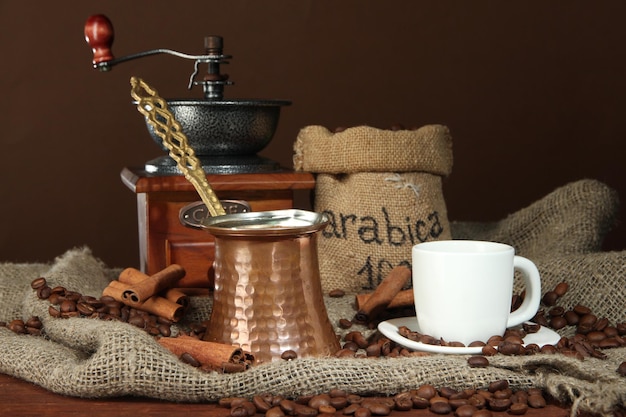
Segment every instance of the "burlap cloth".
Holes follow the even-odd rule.
[[[617,366],[626,359],[626,348],[606,349],[607,360],[588,358],[582,361],[559,355],[540,355],[517,357],[498,355],[490,358],[491,366],[487,368],[469,368],[464,356],[450,355],[404,358],[358,359],[314,358],[259,365],[245,372],[233,374],[205,373],[183,363],[159,346],[151,336],[129,324],[91,319],[53,319],[47,313],[48,303],[37,299],[29,284],[36,277],[45,276],[51,284],[97,296],[120,269],[106,267],[87,247],[68,250],[51,264],[0,264],[0,321],[39,315],[44,324],[45,337],[17,335],[5,328],[0,328],[0,372],[30,381],[54,392],[78,397],[97,398],[126,395],[143,396],[175,401],[212,401],[229,396],[247,396],[267,392],[289,396],[317,393],[339,388],[358,393],[391,394],[427,383],[457,388],[484,387],[495,380],[507,378],[512,388],[540,387],[563,401],[572,403],[574,409],[606,414],[626,401],[626,379],[616,373]],[[626,252],[600,252],[600,244],[616,213],[617,197],[611,189],[596,181],[585,180],[566,185],[537,202],[499,222],[487,225],[454,223],[457,236],[496,240],[513,244],[521,254],[534,260],[540,269],[544,290],[551,289],[560,281],[568,281],[571,290],[558,302],[566,308],[578,303],[586,304],[600,317],[607,317],[613,324],[626,320]],[[334,324],[342,317],[350,318],[354,315],[353,296],[326,299],[329,315]],[[190,321],[206,319],[211,312],[207,298],[193,298]]]

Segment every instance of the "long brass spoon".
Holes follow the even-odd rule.
[[[180,124],[169,110],[166,101],[159,96],[157,91],[138,77],[132,77],[130,81],[131,85],[131,95],[137,102],[137,110],[145,116],[148,122],[153,128],[155,132],[163,141],[164,146],[169,150],[169,156],[176,161],[178,167],[185,177],[195,188],[209,211],[210,215],[214,217],[226,214],[222,205],[208,182],[200,161],[195,155],[195,151],[189,146],[187,138],[183,132]]]

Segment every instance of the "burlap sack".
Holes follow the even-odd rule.
[[[0,264],[0,321],[39,315],[44,323],[45,337],[18,335],[0,327],[0,372],[31,381],[54,392],[81,397],[102,398],[125,395],[145,396],[174,401],[213,401],[226,396],[252,396],[259,393],[269,392],[290,397],[325,392],[335,387],[362,394],[392,394],[427,383],[456,388],[484,388],[494,380],[507,379],[513,389],[536,387],[544,389],[560,400],[572,404],[573,412],[609,413],[626,400],[626,379],[615,372],[619,364],[626,359],[626,348],[606,349],[607,359],[586,358],[582,361],[559,355],[538,355],[519,357],[499,355],[490,358],[491,366],[487,368],[469,368],[464,355],[436,355],[408,358],[360,359],[313,358],[260,365],[242,373],[234,374],[205,373],[183,363],[164,349],[144,332],[128,324],[83,318],[55,319],[47,315],[48,302],[38,300],[29,283],[42,274],[54,285],[63,285],[86,294],[97,295],[120,271],[103,265],[87,248],[70,250],[51,265]],[[563,281],[570,283],[570,291],[558,302],[566,308],[579,303],[586,305],[600,317],[606,317],[613,323],[626,321],[626,252],[589,252],[589,245],[566,254],[546,255],[535,260],[541,273],[544,291]],[[353,296],[326,299],[328,313],[332,323],[354,316]],[[576,223],[586,222],[594,211],[591,206],[604,213],[615,212],[614,194],[601,193],[580,212]],[[580,183],[565,186],[529,207],[549,206],[561,195],[576,195],[586,202],[597,187],[581,188],[587,192],[572,192]],[[210,313],[210,298],[193,298],[189,320],[196,321],[207,319]],[[601,235],[594,227],[584,227],[587,233],[561,236],[560,244],[568,248],[577,247],[573,241]],[[480,237],[498,236],[510,227],[506,219],[478,233]],[[540,240],[551,234],[550,230],[568,226],[554,221],[552,226],[525,242],[534,248]],[[466,226],[458,223],[458,230],[480,230],[479,225]],[[528,208],[509,216],[511,220],[526,212]],[[363,326],[356,326],[349,330],[368,331]],[[336,327],[337,334],[348,331]]]
[[[430,240],[447,239],[451,237],[446,205],[442,190],[442,177],[450,173],[452,166],[452,143],[448,128],[438,125],[430,125],[414,130],[382,130],[366,126],[353,127],[335,134],[321,126],[309,126],[300,131],[295,144],[294,169],[316,173],[315,211],[327,214],[331,222],[323,232],[318,244],[320,259],[320,272],[323,290],[340,288],[350,291],[372,290],[396,265],[410,265],[411,247],[417,243]]]

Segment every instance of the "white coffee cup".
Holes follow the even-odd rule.
[[[540,275],[534,263],[526,258],[516,255],[513,247],[502,243],[466,240],[427,241],[412,247],[413,274],[412,279],[417,320],[420,332],[448,342],[457,341],[468,345],[475,341],[486,342],[491,336],[504,334],[507,328],[516,326],[533,318],[539,308],[541,289]],[[514,275],[515,269],[520,272],[524,280],[525,296],[522,305],[512,313],[510,312],[513,293]]]

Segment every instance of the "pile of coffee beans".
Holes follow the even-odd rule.
[[[472,356],[468,361],[469,366],[478,367],[490,366],[487,357],[498,354],[509,355],[530,355],[539,353],[552,354],[560,354],[582,360],[588,357],[603,359],[607,356],[601,350],[626,346],[626,322],[618,323],[613,327],[607,318],[599,318],[588,308],[580,304],[567,311],[556,303],[569,289],[568,283],[562,282],[542,297],[542,307],[537,313],[532,323],[525,323],[521,328],[507,329],[504,335],[493,336],[486,342],[473,342],[469,346],[473,347],[482,346],[482,356]],[[334,356],[344,358],[416,356],[427,356],[431,353],[410,350],[392,341],[376,332],[367,338],[359,331],[351,331],[344,336],[342,347]],[[576,334],[571,337],[563,337],[554,345],[545,345],[541,347],[535,344],[524,344],[523,339],[527,334],[538,332],[541,326],[558,330],[566,326],[576,326]],[[447,341],[413,331],[405,327],[399,327],[399,333],[405,338],[427,344],[456,347],[465,347],[461,342]],[[512,310],[517,309],[523,301],[524,293],[513,296]],[[352,327],[352,322],[346,319],[339,319],[339,327],[346,329]],[[626,376],[626,361],[621,363],[616,371],[619,375]],[[375,328],[376,322],[368,323],[370,328]]]
[[[267,417],[282,417],[286,415],[293,416],[341,415],[358,417],[387,416],[393,411],[408,411],[414,409],[428,410],[433,413],[441,415],[454,413],[457,417],[489,417],[494,412],[507,412],[512,415],[523,415],[531,408],[539,409],[547,406],[549,398],[541,389],[512,390],[506,380],[493,381],[485,390],[470,389],[458,390],[448,387],[437,388],[429,384],[422,385],[413,390],[405,391],[389,397],[363,396],[336,389],[331,390],[327,393],[308,396],[302,396],[292,399],[270,394],[257,395],[252,398],[221,398],[219,405],[229,409],[231,417],[251,417],[258,413],[263,414]]]
[[[84,295],[61,286],[50,287],[44,277],[39,277],[31,282],[31,288],[36,291],[38,299],[47,300],[50,304],[48,311],[51,316],[57,318],[84,317],[125,322],[142,329],[152,335],[169,337],[171,333],[171,326],[173,322],[169,320],[126,305],[108,296],[96,297]],[[26,322],[29,322],[38,318],[33,317]]]
[[[467,345],[473,347],[482,347],[482,355],[491,356],[499,353],[506,355],[528,355],[538,353],[559,353],[580,359],[587,357],[603,358],[607,356],[600,350],[610,348],[626,346],[626,321],[612,326],[607,318],[599,318],[588,308],[582,305],[577,305],[569,310],[557,305],[557,301],[567,292],[569,285],[565,282],[561,282],[552,290],[547,292],[542,298],[542,307],[533,319],[533,323],[525,323],[521,328],[507,329],[504,335],[495,335],[485,342],[477,341]],[[353,331],[346,334],[342,349],[336,353],[337,357],[415,356],[428,355],[428,353],[415,352],[405,348],[376,333],[368,340],[359,331]],[[527,334],[539,331],[541,326],[558,330],[568,326],[576,326],[576,334],[570,338],[562,337],[556,345],[545,345],[541,347],[535,344],[524,345],[523,339]],[[432,345],[459,347],[466,347],[461,342],[450,341],[413,331],[406,327],[399,327],[399,334],[410,340]],[[524,293],[513,295],[511,310],[517,309],[523,301]],[[353,323],[346,319],[340,319],[338,326],[347,330]],[[375,328],[376,322],[368,323],[370,328]]]

